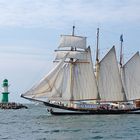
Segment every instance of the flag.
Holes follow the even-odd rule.
[[[123,35],[120,36],[120,41],[123,42]]]

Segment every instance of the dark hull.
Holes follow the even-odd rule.
[[[49,102],[46,102],[38,100],[31,99],[24,97],[23,98],[35,101],[41,102],[45,103],[43,104],[47,106],[50,108],[53,108],[51,109],[50,109],[50,113],[54,115],[111,115],[115,114],[113,115],[122,114],[140,114],[140,106],[139,108],[130,109],[126,110],[115,109],[117,110],[101,110],[97,109],[99,110],[87,109],[81,109],[68,107],[59,105],[53,104]],[[63,111],[59,112],[51,110],[53,109],[54,108],[70,111],[75,111],[73,112],[67,112]],[[139,112],[137,112],[138,110]]]
[[[119,111],[114,113],[114,112],[109,111],[111,112],[103,112],[105,113],[101,112],[94,112],[96,113],[88,112],[83,112],[79,113],[78,111],[78,113],[74,112],[68,112],[70,113],[66,112],[68,113],[64,112],[57,112],[51,111],[51,114],[54,115],[113,115],[126,114],[140,114],[140,112],[133,112],[135,111],[129,112],[119,112]]]
[[[58,105],[49,103],[48,102],[44,102],[45,105],[51,107],[52,107],[52,109],[50,109],[50,113],[54,115],[111,115],[115,114],[113,115],[122,114],[140,114],[140,112],[136,112],[140,110],[140,108],[129,109],[125,110],[127,109],[124,110],[118,109],[113,110],[112,108],[112,110],[102,109],[103,110],[97,109],[98,110],[80,108],[81,109],[77,108],[74,108],[63,106]],[[65,111],[58,112],[57,111],[53,111],[53,108],[55,108],[64,110]],[[69,111],[71,112],[64,112],[66,111],[65,110]]]

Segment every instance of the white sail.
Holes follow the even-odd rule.
[[[126,95],[128,100],[140,99],[140,57],[138,51],[123,67],[123,82],[125,89]]]
[[[38,83],[34,86],[28,91],[24,94],[21,95],[27,98],[35,99],[40,100],[40,98],[44,97],[53,96],[54,93],[55,95],[54,90],[54,89],[58,91],[60,87],[61,82],[63,77],[62,69],[64,64],[64,60],[66,59],[66,55],[55,67],[51,72],[47,75]]]
[[[76,60],[71,63],[66,63],[64,67],[63,68],[63,81],[61,85],[62,87],[62,94],[61,98],[64,100],[81,100],[92,99],[96,99],[98,98],[98,94],[97,87],[93,70],[90,48],[89,48],[83,53],[84,52],[80,52],[82,57]],[[70,55],[70,54],[68,54],[67,56],[69,59]],[[83,60],[84,58],[84,62]]]
[[[78,60],[76,64],[74,66],[73,73],[74,77],[73,82],[74,80],[73,85],[73,99],[76,100],[93,99],[97,99],[98,97],[97,85],[96,82],[94,73],[93,68],[90,49],[89,47],[87,53],[87,58],[88,58],[85,63],[77,63],[81,60]]]
[[[86,37],[75,36],[69,35],[62,35],[60,41],[59,48],[71,47],[69,48],[73,47],[74,49],[76,47],[77,48],[86,49]]]
[[[119,72],[118,65],[116,57],[115,47],[113,47],[101,61],[99,65],[99,76],[98,87],[101,100],[106,101],[123,101],[124,99],[124,94],[122,90],[123,88],[121,78]]]
[[[85,51],[81,52],[75,51],[58,51],[56,52],[56,56],[55,60],[59,60],[64,58],[64,57],[68,52],[67,58],[70,58],[84,60],[88,60],[87,56],[87,52]]]
[[[85,53],[81,52],[79,59],[75,59],[72,63],[71,59],[69,59],[70,56],[69,54],[65,54],[65,56],[63,58],[50,74],[49,74],[43,79],[35,86],[30,90],[28,92],[24,94],[24,97],[40,100],[43,98],[45,99],[45,97],[50,100],[68,100],[66,101],[72,100],[76,100],[93,99],[97,99],[98,95],[97,87],[94,74],[91,57],[90,47],[84,52]],[[68,59],[70,60],[69,61],[65,63],[65,60]]]
[[[71,113],[72,114],[76,113],[77,114],[103,114],[105,113],[110,114],[126,113],[135,111],[139,109],[139,101],[130,103],[129,99],[130,100],[140,99],[140,57],[138,53],[137,53],[119,70],[115,49],[113,46],[100,62],[98,60],[98,55],[97,57],[96,74],[96,78],[95,76],[90,47],[86,48],[86,37],[74,36],[74,25],[73,28],[73,35],[62,35],[61,37],[60,44],[56,53],[55,61],[54,61],[56,65],[52,71],[48,74],[39,82],[29,90],[21,96],[27,99],[42,102],[46,105],[49,113],[54,114],[61,115],[65,113],[67,114]],[[98,39],[97,41],[97,51],[98,49]],[[97,40],[98,38],[99,31],[97,34]],[[96,100],[94,102],[91,100]],[[121,41],[122,44],[122,38]]]

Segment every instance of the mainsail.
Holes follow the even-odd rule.
[[[78,100],[91,99],[97,99],[98,97],[97,85],[96,82],[93,68],[91,54],[90,48],[89,48],[85,51],[87,51],[87,59],[83,59],[81,62],[81,60],[77,60],[75,64],[74,65],[74,79],[73,92],[73,96],[74,100]]]
[[[112,48],[105,56],[100,62],[99,65],[99,76],[98,87],[100,95],[101,100],[104,101],[123,101],[125,100],[125,96],[124,96],[122,83],[118,67],[117,59],[116,56],[115,47],[112,47]]]
[[[93,99],[97,99],[98,96],[96,95],[98,94],[97,87],[94,74],[93,67],[92,63],[91,54],[90,48],[88,48],[84,51],[79,51],[81,52],[74,51],[70,51],[64,52],[58,51],[56,56],[56,60],[58,60],[62,59],[64,54],[68,53],[64,71],[64,77],[62,87],[63,85],[62,98],[65,100],[80,100]],[[67,59],[73,59],[73,61],[69,60]]]
[[[126,94],[128,100],[131,100],[140,99],[140,57],[138,52],[123,66],[122,70],[123,70],[122,76],[123,78],[123,82]]]

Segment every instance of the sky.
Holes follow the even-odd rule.
[[[20,95],[25,92],[40,80],[45,75],[49,72],[53,66],[53,62],[55,55],[54,50],[57,49],[59,42],[59,38],[61,34],[72,34],[72,26],[75,25],[76,26],[75,33],[76,35],[85,36],[87,37],[87,45],[91,46],[93,56],[93,60],[95,60],[96,41],[96,31],[99,26],[100,30],[99,44],[100,50],[100,60],[105,55],[110,48],[114,45],[116,46],[117,55],[119,56],[120,42],[119,38],[122,33],[123,35],[124,57],[125,63],[133,55],[138,51],[140,51],[140,0],[11,0],[0,0],[0,82],[2,86],[2,82],[6,77],[9,81],[10,101],[21,102],[21,103],[28,102],[27,100],[21,98]],[[3,91],[1,86],[0,91]]]

